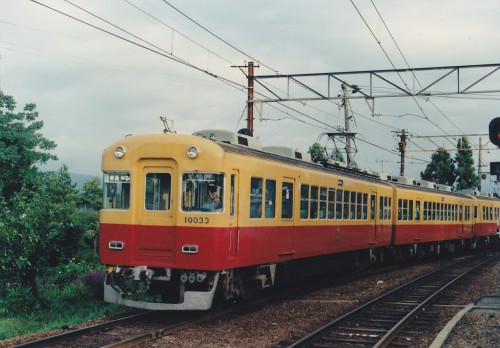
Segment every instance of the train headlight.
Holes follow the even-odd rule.
[[[188,157],[191,157],[189,158],[194,159],[198,157],[199,153],[199,149],[197,147],[193,146],[190,146],[187,152]]]
[[[126,153],[126,149],[122,146],[118,146],[115,150],[114,153],[117,158],[121,158],[124,157],[125,153]]]

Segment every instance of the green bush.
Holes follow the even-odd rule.
[[[54,267],[47,269],[45,278],[45,282],[59,286],[71,283],[80,279],[84,276],[86,272],[93,269],[95,266],[88,263],[84,261],[76,262],[74,258],[65,263],[62,263]]]
[[[4,317],[10,315],[17,314],[26,314],[31,312],[39,307],[39,302],[35,298],[32,293],[32,289],[28,287],[24,287],[16,284],[17,285],[11,285],[6,287],[5,296],[4,298],[0,298],[0,315]]]

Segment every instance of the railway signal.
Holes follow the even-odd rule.
[[[499,146],[500,148],[500,117],[496,117],[490,122],[489,127],[489,136],[490,140],[493,144]]]

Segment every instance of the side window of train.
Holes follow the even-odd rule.
[[[357,207],[356,214],[356,218],[359,220],[361,220],[363,215],[363,208],[362,193],[357,193],[356,197]]]
[[[368,218],[368,194],[364,193],[366,194],[363,194],[363,200],[362,207],[363,211],[362,216],[363,220],[367,220]]]
[[[376,209],[376,196],[374,195],[370,195],[370,220],[374,220],[375,219]]]
[[[350,191],[345,190],[344,193],[343,217],[345,219],[349,219],[350,198]]]
[[[327,211],[327,188],[325,187],[320,187],[319,207],[319,218],[322,219],[326,219]]]
[[[328,188],[328,219],[334,219],[335,217],[335,189],[333,188]]]
[[[418,201],[415,201],[415,219],[416,221],[420,221],[420,201],[416,200]]]
[[[293,196],[294,192],[293,183],[289,182],[283,182],[282,185],[282,202],[281,217],[284,219],[289,219],[293,217]]]
[[[387,213],[387,220],[391,220],[392,216],[392,198],[390,197],[386,197],[387,201],[386,209]]]
[[[250,218],[262,218],[262,190],[263,184],[262,186],[263,178],[258,178],[252,177],[251,180],[250,203]]]
[[[235,214],[235,194],[236,179],[236,175],[234,174],[231,175],[230,188],[230,216],[234,216]]]
[[[311,219],[317,219],[318,217],[318,186],[311,186],[310,193],[310,213],[309,215]]]
[[[145,210],[152,210],[156,211],[160,210],[165,211],[170,209],[170,202],[171,180],[171,175],[167,173],[149,173],[146,175],[145,190]]]
[[[379,219],[381,220],[383,219],[384,205],[384,197],[381,196],[379,200]]]
[[[275,218],[276,189],[276,180],[267,179],[265,187],[266,187],[265,194],[266,199],[265,202],[265,217],[268,218]]]
[[[355,219],[356,217],[356,194],[355,192],[351,192],[350,199],[350,219]]]
[[[308,218],[309,198],[309,185],[301,184],[300,191],[301,191],[300,204],[300,218],[302,219],[306,219]]]
[[[337,191],[336,208],[336,219],[342,219],[342,204],[343,190],[338,189]]]

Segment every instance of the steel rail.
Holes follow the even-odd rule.
[[[59,341],[70,339],[84,335],[90,333],[102,331],[106,329],[123,323],[141,318],[152,313],[151,311],[147,311],[121,318],[79,329],[75,329],[68,332],[46,337],[41,339],[13,346],[12,348],[25,348],[42,347],[46,347],[47,345],[56,343]]]
[[[454,284],[465,277],[472,272],[482,267],[497,258],[499,257],[496,255],[491,257],[456,277],[436,291],[426,299],[418,305],[410,312],[389,330],[372,348],[384,348],[388,346],[402,329],[424,308],[439,295]]]
[[[441,272],[471,261],[470,259],[458,261],[450,265],[441,268],[421,276],[386,293],[368,302],[337,318],[306,336],[299,340],[288,346],[288,348],[297,348],[308,347],[331,330],[340,324],[351,318],[355,315],[364,311],[390,297],[423,280]],[[459,279],[453,279],[423,302],[411,311],[412,315],[408,314],[391,328],[373,347],[381,348],[387,346],[392,338],[399,332],[401,328],[413,318],[420,310],[446,288],[454,284]],[[458,276],[460,279],[472,271],[498,258],[498,254],[495,255],[482,262],[466,272]]]

